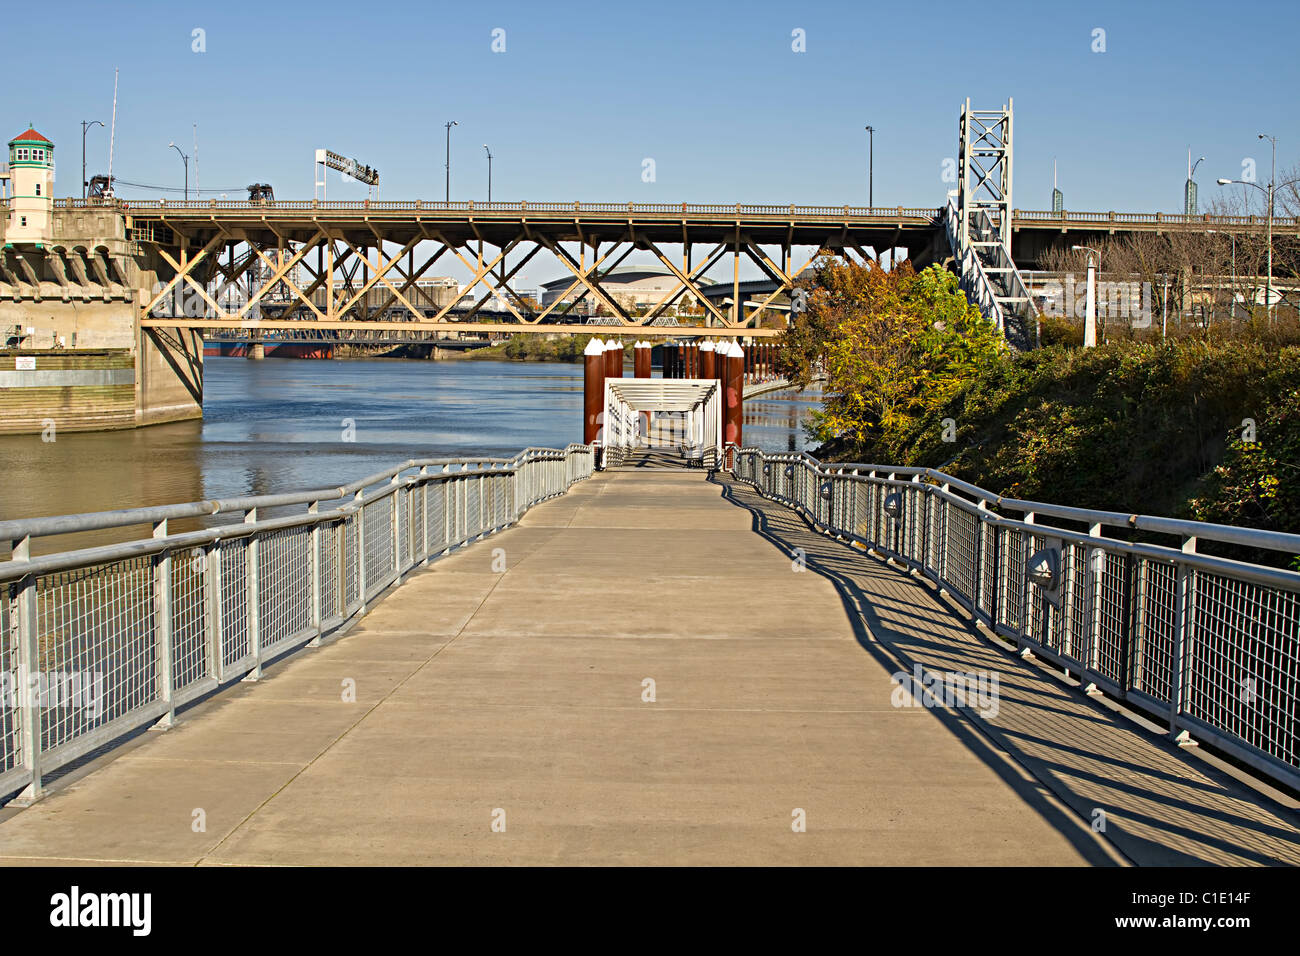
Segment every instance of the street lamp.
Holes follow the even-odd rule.
[[[1276,171],[1276,137],[1261,133],[1257,138],[1270,140],[1272,147],[1272,162],[1270,182],[1266,188],[1252,182],[1220,178],[1216,183],[1221,186],[1236,184],[1257,188],[1266,194],[1267,200],[1267,266],[1266,307],[1271,321],[1274,314],[1274,301],[1272,279],[1272,263],[1273,257],[1272,232],[1274,213],[1274,197],[1279,184],[1275,183]],[[1300,177],[1279,185],[1283,188],[1300,182]]]
[[[100,121],[86,121],[82,120],[81,124],[83,128],[82,158],[83,180],[83,200],[87,199],[87,190],[88,182],[86,178],[86,135],[89,128],[95,125],[104,126],[106,125]]]
[[[1200,163],[1205,160],[1204,156],[1198,158],[1194,164],[1191,159],[1191,151],[1189,147],[1188,154],[1188,174],[1185,186],[1185,215],[1190,217],[1197,215],[1197,189],[1194,179],[1195,172]]]
[[[168,146],[176,150],[181,157],[183,161],[185,172],[185,182],[184,197],[186,202],[188,202],[188,156],[178,147],[173,142],[169,142]]]
[[[1096,312],[1096,269],[1101,256],[1101,252],[1089,246],[1073,245],[1072,251],[1085,251],[1089,253],[1086,290],[1084,344],[1085,348],[1095,347],[1097,343]],[[1096,254],[1096,261],[1092,258]]]
[[[483,144],[483,148],[486,150],[488,165],[488,186],[487,199],[490,204],[491,201],[491,188],[492,176],[491,167],[493,156],[487,144]]]
[[[458,125],[458,121],[450,121],[445,124],[446,130],[446,192],[445,201],[450,202],[450,132],[451,128]]]
[[[874,207],[874,190],[873,186],[874,172],[874,126],[869,125],[863,128],[869,133],[869,207]]]

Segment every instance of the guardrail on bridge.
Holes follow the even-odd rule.
[[[582,444],[563,449],[528,449],[511,459],[415,459],[342,487],[301,492],[77,515],[0,522],[0,539],[14,542],[12,557],[0,564],[0,799],[21,789],[20,804],[40,797],[43,776],[146,725],[170,723],[176,709],[237,679],[259,677],[264,662],[333,631],[366,612],[367,604],[410,570],[450,550],[512,524],[537,503],[560,494],[593,472],[593,450]],[[31,541],[43,537],[145,524],[152,525],[152,537],[125,543],[36,556]],[[216,516],[243,517],[234,523],[182,533],[168,533],[168,521]],[[264,511],[307,504],[307,512],[267,518]]]
[[[1075,674],[1083,687],[1093,686],[1152,715],[1185,740],[1189,736],[1225,752],[1273,780],[1300,790],[1300,573],[1195,553],[1198,539],[1300,555],[1300,536],[1158,517],[1096,511],[1001,497],[935,470],[863,464],[824,464],[804,454],[775,454],[735,448],[733,474],[770,498],[802,512],[818,526],[913,568],[949,593],[978,622]],[[1102,537],[1105,526],[1179,537],[1181,548]],[[1043,516],[1088,525],[1087,533],[1041,523]]]

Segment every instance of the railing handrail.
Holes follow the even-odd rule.
[[[918,476],[939,485],[948,484],[991,506],[1006,508],[1025,514],[1043,515],[1090,524],[1167,534],[1187,539],[1192,538],[1300,555],[1300,534],[1126,512],[1089,509],[999,495],[934,468],[853,462],[823,462],[804,452],[769,453],[748,446],[738,451],[759,453],[769,460],[802,460],[824,475],[855,471],[875,472],[880,477],[891,475]]]
[[[562,456],[579,445],[570,445],[567,449],[526,448],[512,458],[438,458],[410,459],[401,464],[340,486],[266,495],[204,500],[148,507],[7,520],[0,521],[0,541],[18,541],[28,537],[44,537],[101,530],[163,521],[228,514],[299,504],[339,500],[413,468],[444,466],[496,465],[515,466],[532,455],[549,453]],[[461,473],[428,476],[431,480],[444,480]]]

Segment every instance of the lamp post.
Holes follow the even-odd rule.
[[[86,121],[82,120],[81,124],[83,128],[82,157],[83,200],[87,199],[87,192],[88,182],[86,178],[86,135],[89,128],[95,125],[106,126],[100,121]]]
[[[1272,281],[1272,269],[1273,253],[1272,238],[1274,211],[1274,199],[1276,190],[1279,186],[1284,187],[1300,182],[1300,178],[1276,185],[1276,137],[1261,133],[1257,138],[1271,140],[1273,156],[1270,181],[1266,189],[1253,182],[1220,178],[1216,183],[1221,186],[1236,184],[1251,186],[1264,192],[1267,198],[1267,268],[1266,291],[1266,308],[1271,322],[1274,316],[1274,301]]]
[[[1205,160],[1204,156],[1198,158],[1194,164],[1191,159],[1191,151],[1189,147],[1188,154],[1188,173],[1185,188],[1185,215],[1190,217],[1197,215],[1197,189],[1194,179],[1195,172],[1200,163]]]
[[[173,142],[169,142],[168,146],[176,150],[181,157],[183,161],[185,172],[185,180],[184,197],[186,202],[188,202],[188,156],[178,147]]]
[[[492,164],[493,156],[487,144],[483,144],[483,148],[486,150],[488,165],[488,182],[487,199],[490,204],[491,200]]]
[[[445,201],[449,203],[450,199],[450,131],[452,127],[458,125],[458,121],[450,121],[445,124],[446,130],[446,186]]]
[[[1094,248],[1080,245],[1074,245],[1071,250],[1078,251],[1085,251],[1089,253],[1086,290],[1084,344],[1085,348],[1095,347],[1097,343],[1096,312],[1096,272],[1101,253]]]
[[[873,186],[874,174],[874,126],[869,125],[863,128],[869,133],[869,207],[874,207],[874,190]]]

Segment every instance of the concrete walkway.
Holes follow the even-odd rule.
[[[1137,862],[1264,862],[1295,857],[1294,819],[1199,769],[1177,751],[1152,743],[1016,659],[988,647],[949,614],[929,589],[808,529],[793,513],[697,472],[606,472],[531,512],[519,525],[414,574],[344,638],[271,667],[262,683],[240,685],[192,710],[170,731],[149,733],[29,809],[0,814],[0,863],[153,862],[184,864],[1110,864],[1140,857],[1136,841],[1181,840],[1177,860],[1157,854]],[[990,720],[893,704],[892,672],[925,655],[946,668],[971,656],[1004,672],[1000,715]],[[1118,795],[1108,804],[1121,831],[1158,816],[1125,847],[1090,831],[1088,801]],[[794,572],[789,548],[805,548],[810,570]],[[355,682],[356,702],[343,700],[347,682]]]

